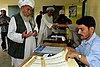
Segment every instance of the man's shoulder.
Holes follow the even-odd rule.
[[[100,37],[98,36],[96,36],[95,42],[98,43],[100,43]]]
[[[97,38],[94,42],[92,48],[92,49],[98,51],[96,50],[100,50],[100,38]]]
[[[96,36],[93,40],[93,45],[94,43],[93,47],[100,48],[100,37],[98,36]]]
[[[38,15],[37,18],[42,17],[42,15]]]

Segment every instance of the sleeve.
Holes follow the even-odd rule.
[[[33,32],[34,30],[38,31],[38,27],[36,21],[34,21],[33,17],[32,20],[32,28]]]
[[[42,19],[43,19],[44,22],[48,28],[52,28],[53,24],[51,23],[47,20],[45,14]],[[53,22],[53,21],[52,20],[52,22]]]
[[[77,52],[81,53],[82,55],[83,49],[83,43],[85,42],[81,41],[81,44],[77,47],[75,48]]]
[[[100,67],[100,43],[95,43],[93,47],[92,46],[91,51],[89,55],[87,56],[86,57],[87,60],[90,65],[90,67]]]
[[[10,17],[8,17],[8,22],[10,22]]]
[[[80,52],[80,45],[74,49],[77,50],[75,51]]]
[[[34,30],[38,31],[38,27],[36,22],[33,23],[35,23],[35,27]]]
[[[24,39],[23,37],[22,39],[22,34],[18,33],[16,33],[16,27],[17,29],[15,19],[16,18],[12,17],[9,24],[8,32],[7,37],[12,40],[19,43],[23,43]]]
[[[73,31],[77,31],[77,27],[76,24],[69,24],[67,25],[70,30]]]

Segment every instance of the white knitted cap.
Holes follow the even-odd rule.
[[[52,7],[48,7],[46,10],[46,11],[53,10],[53,11],[56,10]]]
[[[28,5],[32,7],[33,9],[34,7],[34,3],[35,5],[34,0],[19,0],[18,4],[19,8],[20,8],[25,5]]]
[[[65,11],[64,10],[60,10],[59,12],[59,16],[61,14],[65,14]]]
[[[6,12],[6,8],[1,8],[0,10],[5,10]]]

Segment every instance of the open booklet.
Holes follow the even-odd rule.
[[[44,46],[40,45],[40,46],[36,48],[33,52],[43,54],[56,54],[60,52],[65,48],[63,47],[56,47],[48,46]]]
[[[65,58],[66,56],[66,54],[68,50],[66,50],[68,49],[64,50],[57,54],[53,56],[47,57],[37,56],[33,56],[27,63],[22,66],[23,67],[79,67],[75,60],[74,59],[70,59],[70,57],[67,62]]]

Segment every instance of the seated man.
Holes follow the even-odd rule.
[[[95,67],[100,67],[100,40],[99,36],[96,35],[95,30],[95,26],[96,24],[94,18],[90,16],[87,16],[83,17],[77,20],[76,23],[78,26],[78,33],[80,36],[82,40],[81,44],[75,49],[71,48],[68,47],[68,53],[66,54],[66,58],[68,61],[68,58],[76,58],[77,59],[84,64],[86,65],[84,66]]]

